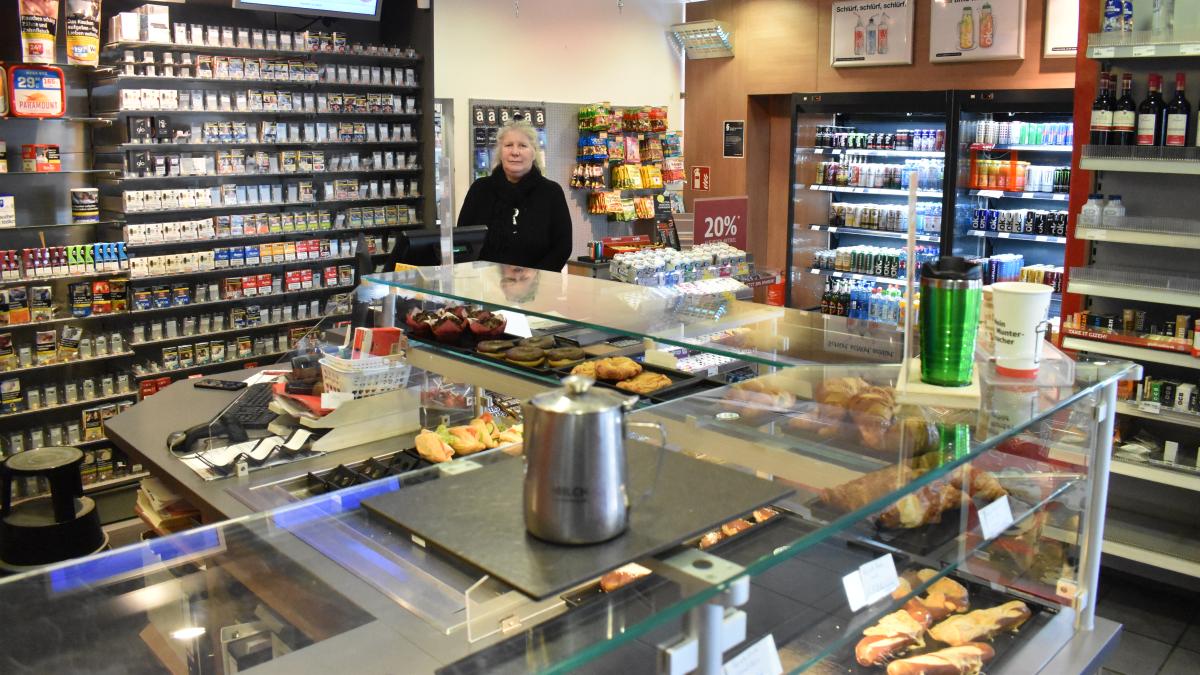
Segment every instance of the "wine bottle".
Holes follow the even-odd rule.
[[[1110,82],[1111,74],[1106,72],[1100,72],[1099,92],[1093,104],[1090,125],[1090,144],[1095,145],[1107,145],[1113,129],[1113,119],[1116,103],[1111,93]]]
[[[1136,145],[1141,146],[1153,146],[1161,144],[1162,139],[1165,104],[1161,94],[1162,76],[1152,72],[1149,76],[1149,90],[1146,97],[1138,107]]]
[[[1136,118],[1137,106],[1132,96],[1132,73],[1123,73],[1122,79],[1121,97],[1117,100],[1114,114],[1112,131],[1109,138],[1109,145],[1136,145]]]
[[[1175,96],[1166,104],[1163,146],[1185,146],[1190,135],[1191,107],[1185,96],[1186,81],[1184,72],[1177,72]]]

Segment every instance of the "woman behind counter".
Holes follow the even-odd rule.
[[[536,130],[524,119],[506,123],[498,133],[497,154],[498,164],[490,176],[476,180],[467,193],[457,221],[458,226],[488,225],[488,234],[479,259],[500,263],[557,272],[562,270],[572,252],[572,220],[562,188],[555,182],[543,176],[537,161],[540,145]]]

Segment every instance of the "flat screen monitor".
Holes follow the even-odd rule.
[[[252,10],[281,12],[319,16],[379,21],[383,0],[233,0],[232,8]]]
[[[404,230],[400,233],[393,256],[394,262],[420,266],[434,266],[442,264],[441,251],[441,231],[437,228]],[[452,230],[452,241],[454,262],[469,262],[478,260],[487,235],[487,225],[457,227]]]
[[[488,227],[484,225],[455,227],[452,232],[454,262],[472,262],[478,260],[487,236]]]

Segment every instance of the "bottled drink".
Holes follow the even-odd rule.
[[[1176,85],[1175,96],[1166,105],[1163,145],[1168,146],[1185,146],[1190,135],[1191,106],[1186,98],[1185,91],[1186,85],[1184,72],[1177,72],[1176,77]]]
[[[1123,7],[1123,17],[1122,32],[1134,32],[1134,9],[1133,0],[1123,0],[1122,9]]]
[[[1137,120],[1136,145],[1141,146],[1153,146],[1161,144],[1163,133],[1163,126],[1165,107],[1161,92],[1162,84],[1162,76],[1152,72],[1149,76],[1149,90],[1146,97],[1139,106]]]
[[[1101,217],[1101,224],[1106,227],[1114,227],[1118,225],[1120,220],[1125,217],[1126,210],[1121,200],[1121,195],[1109,195],[1107,203],[1103,206]]]
[[[1116,103],[1111,90],[1111,74],[1107,72],[1100,72],[1100,90],[1093,104],[1090,126],[1091,133],[1090,140],[1091,145],[1109,145],[1109,137],[1113,129],[1113,120]]]
[[[1132,96],[1132,73],[1123,73],[1122,78],[1121,97],[1116,101],[1112,129],[1109,138],[1109,145],[1136,145],[1136,134],[1137,106]]]
[[[1122,32],[1123,28],[1123,4],[1122,0],[1106,0],[1104,9],[1103,32]]]

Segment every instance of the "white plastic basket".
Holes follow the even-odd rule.
[[[350,360],[332,356],[323,357],[320,361],[325,392],[334,392],[351,393],[355,399],[371,396],[406,387],[411,367],[400,354],[386,357],[370,357]]]

